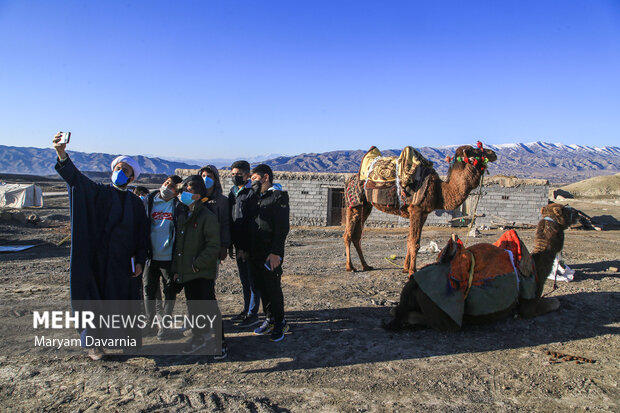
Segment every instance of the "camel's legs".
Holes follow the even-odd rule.
[[[416,263],[417,253],[420,247],[420,242],[422,230],[428,214],[419,207],[413,206],[409,208],[410,223],[409,228],[409,233],[407,243],[407,255],[409,259],[405,259],[404,270],[407,269],[410,276],[416,271]]]
[[[356,232],[352,240],[355,248],[357,252],[364,271],[368,271],[374,269],[367,264],[364,258],[361,247],[361,238],[362,234],[363,226],[370,213],[372,210],[372,205],[369,203],[364,203],[362,210],[362,217],[360,226],[359,231],[359,237]]]
[[[519,307],[519,312],[521,317],[528,318],[534,317],[550,312],[558,310],[560,306],[560,300],[556,297],[549,297],[545,298],[539,298],[531,300],[520,300]]]
[[[404,266],[402,272],[408,274],[409,272],[410,254],[409,247],[408,249],[409,241],[409,236],[408,234],[407,249],[406,255],[404,261]]]
[[[368,270],[372,269],[365,261],[361,248],[361,240],[363,229],[363,225],[372,209],[372,205],[368,203],[363,203],[365,204],[355,207],[347,208],[346,213],[346,225],[344,235],[344,239],[347,263],[346,264],[346,271],[355,271],[351,258],[350,247],[351,242],[352,242],[357,252],[364,270]]]
[[[362,206],[352,207],[346,209],[346,218],[345,231],[343,235],[344,242],[345,246],[346,256],[346,271],[356,271],[352,264],[350,250],[350,245],[352,240],[352,236],[355,231],[356,227],[361,224],[360,214],[358,210],[362,210]]]

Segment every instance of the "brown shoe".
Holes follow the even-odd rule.
[[[105,355],[103,348],[99,347],[88,348],[88,355],[92,360],[97,361],[101,360]]]

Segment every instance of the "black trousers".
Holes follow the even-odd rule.
[[[284,319],[284,299],[281,284],[282,267],[280,266],[273,271],[268,270],[264,265],[264,261],[257,261],[253,260],[251,263],[251,269],[255,284],[259,291],[263,305],[263,310],[267,318],[277,323],[281,323]]]
[[[205,302],[207,300],[216,300],[215,291],[215,280],[210,279],[198,278],[183,284],[184,289],[187,302],[188,314],[195,319],[199,315],[208,313],[208,309]],[[203,335],[206,332],[195,324],[192,330],[193,336]],[[223,319],[222,322],[222,341],[225,342],[224,336]]]
[[[164,294],[163,315],[172,315],[175,303],[176,294],[171,287],[172,280],[171,267],[172,261],[161,261],[151,260],[145,267],[143,277],[145,309],[145,313],[150,323],[157,313],[156,300],[158,296],[161,300],[160,283],[160,277],[162,281]]]

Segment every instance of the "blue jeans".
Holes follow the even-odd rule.
[[[259,310],[260,302],[260,294],[255,285],[254,278],[251,272],[249,260],[244,261],[236,259],[239,275],[242,286],[244,301],[244,306],[243,311],[249,315],[257,315]]]

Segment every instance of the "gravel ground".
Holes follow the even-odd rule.
[[[217,363],[206,357],[131,357],[116,355],[99,362],[90,361],[82,350],[59,350],[33,346],[32,310],[41,306],[68,305],[69,245],[54,245],[68,234],[68,206],[65,196],[46,198],[47,207],[33,211],[44,219],[38,226],[0,221],[0,244],[17,243],[38,245],[24,252],[0,255],[1,299],[0,407],[4,410],[29,411],[69,410],[74,411],[192,411],[196,410],[265,412],[276,411],[620,411],[620,346],[620,286],[618,273],[608,268],[620,266],[620,231],[567,231],[563,258],[577,272],[573,283],[562,283],[550,295],[560,298],[561,310],[535,319],[510,318],[492,325],[468,326],[454,334],[422,329],[395,334],[381,329],[407,278],[399,270],[405,253],[405,230],[368,229],[362,242],[370,265],[377,269],[369,272],[346,273],[341,228],[293,228],[288,239],[283,281],[287,318],[292,328],[282,343],[274,343],[233,326],[228,319],[241,310],[242,295],[235,265],[230,259],[223,262],[216,287],[229,342],[229,359]],[[442,246],[454,230],[465,240],[465,230],[426,227],[422,237],[423,247],[433,240]],[[599,212],[620,218],[619,206],[612,204],[584,204],[579,207],[591,215]],[[549,350],[593,359],[596,363],[550,362]],[[474,242],[494,242],[503,231],[485,231]],[[533,230],[518,231],[530,249],[533,244]],[[418,257],[421,265],[434,261],[435,253],[423,253]],[[397,267],[384,258],[395,253]]]

